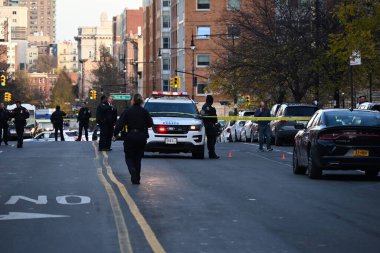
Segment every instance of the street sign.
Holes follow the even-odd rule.
[[[360,51],[354,51],[353,50],[352,55],[350,58],[350,65],[352,66],[361,65],[361,56]]]
[[[111,97],[115,100],[131,100],[131,95],[129,94],[125,94],[119,93],[121,94],[111,94]]]

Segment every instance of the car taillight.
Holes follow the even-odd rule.
[[[289,121],[287,120],[281,120],[280,123],[287,123]]]
[[[229,134],[231,131],[231,129],[229,128],[226,130]]]
[[[340,134],[334,133],[329,133],[327,134],[323,134],[319,136],[319,139],[322,140],[334,140],[341,136]]]
[[[161,133],[165,133],[167,131],[166,127],[162,126],[158,127],[158,132]]]

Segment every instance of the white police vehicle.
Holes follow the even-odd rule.
[[[151,97],[146,99],[144,108],[149,111],[153,119],[153,127],[148,130],[149,134],[145,151],[147,152],[170,153],[192,153],[193,158],[200,159],[204,159],[205,139],[205,129],[203,121],[200,117],[198,110],[194,101],[190,99],[187,92],[153,92]]]

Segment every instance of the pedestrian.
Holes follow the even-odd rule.
[[[10,113],[6,108],[4,103],[0,103],[0,147],[2,142],[3,141],[5,145],[8,145],[8,130],[9,126],[8,122],[10,118]]]
[[[216,111],[216,109],[212,106],[213,102],[213,96],[209,95],[208,94],[206,98],[206,102],[203,106],[201,112],[202,116],[206,116],[203,119],[205,126],[206,133],[207,139],[207,146],[209,154],[209,158],[212,159],[219,159],[220,157],[216,154],[215,149],[216,142],[219,129],[218,128],[216,124],[218,123]]]
[[[25,107],[22,106],[20,101],[16,101],[16,107],[15,109],[11,111],[10,116],[11,114],[11,118],[14,118],[14,122],[16,130],[17,138],[17,148],[23,148],[23,140],[24,128],[26,125],[26,119],[29,118],[30,115],[28,111]]]
[[[115,125],[117,120],[117,110],[115,106],[114,104],[113,106],[113,99],[110,95],[107,99],[108,109],[107,107],[106,118],[106,129],[107,127],[106,134],[106,147],[107,151],[112,151],[111,147],[113,134]]]
[[[131,176],[131,180],[132,184],[140,184],[141,165],[141,161],[144,154],[144,151],[148,136],[148,128],[152,127],[153,121],[150,115],[147,110],[142,107],[143,103],[143,97],[139,94],[135,94],[133,98],[133,106],[126,110],[119,119],[116,124],[114,132],[114,140],[116,137],[125,126],[127,126],[127,132],[124,139],[124,146],[125,158],[127,166]]]
[[[107,124],[107,114],[109,110],[109,106],[107,101],[107,97],[104,95],[101,96],[101,101],[97,108],[96,115],[96,121],[99,126],[100,130],[99,137],[100,135],[99,142],[99,150],[102,151],[108,151],[107,146],[107,135],[108,137],[107,129],[108,131]]]
[[[88,141],[88,134],[89,120],[91,117],[91,112],[87,106],[87,103],[83,101],[81,109],[80,108],[78,116],[79,128],[79,135],[76,141],[81,141],[83,128],[84,129],[86,141]]]
[[[59,105],[57,105],[56,108],[55,112],[53,112],[50,119],[53,125],[55,132],[55,141],[58,141],[58,132],[59,130],[60,134],[61,141],[65,141],[63,131],[63,124],[64,122],[63,117],[67,116],[66,115],[66,114],[63,110],[62,112]]]
[[[259,151],[264,151],[263,147],[264,141],[264,137],[266,140],[266,146],[268,151],[273,151],[273,148],[271,148],[271,138],[270,121],[268,120],[259,120],[258,123],[258,131],[259,147]],[[257,117],[271,117],[269,108],[265,107],[265,102],[261,101],[259,107],[255,112],[254,116]]]

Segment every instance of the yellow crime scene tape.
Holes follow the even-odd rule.
[[[156,114],[164,114],[171,115],[169,114],[178,115],[182,115],[201,118],[217,118],[218,120],[231,121],[245,121],[249,120],[254,121],[278,121],[276,120],[283,121],[308,121],[312,118],[310,117],[298,117],[294,116],[286,117],[264,117],[244,116],[203,116],[199,114],[194,114],[179,112],[153,112],[149,113],[153,116]],[[95,121],[96,119],[91,117],[90,121]]]

